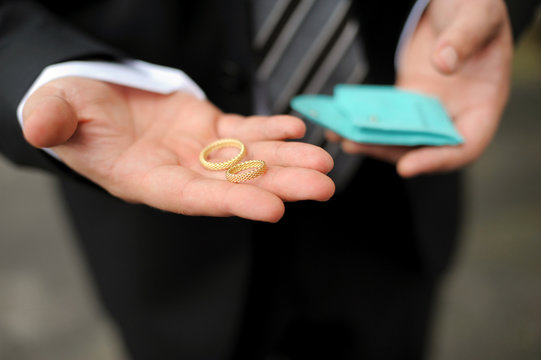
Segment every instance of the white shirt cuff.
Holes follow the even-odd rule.
[[[72,61],[50,65],[45,68],[31,86],[20,102],[17,108],[17,118],[22,128],[23,124],[22,110],[29,96],[40,87],[46,83],[59,78],[72,76],[89,78],[163,94],[168,94],[177,91],[185,91],[201,99],[205,99],[205,94],[199,86],[181,70],[149,63],[138,60],[127,59],[119,62],[91,61]],[[43,150],[58,159],[55,153],[48,149]]]

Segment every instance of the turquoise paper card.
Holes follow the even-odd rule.
[[[321,95],[301,95],[294,98],[291,102],[292,108],[310,120],[339,134],[344,137],[357,142],[391,145],[430,145],[435,146],[460,144],[464,141],[455,128],[448,114],[437,98],[411,91],[402,90],[392,86],[354,85],[336,85],[333,96]]]

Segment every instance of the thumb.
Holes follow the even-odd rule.
[[[25,139],[32,145],[39,148],[56,146],[65,143],[74,133],[77,127],[77,117],[75,112],[71,105],[64,97],[62,90],[51,86],[44,85],[33,93],[27,100],[22,111],[23,123],[23,131]]]
[[[445,74],[450,74],[458,70],[465,61],[483,48],[497,33],[501,27],[505,17],[505,9],[499,1],[466,1],[458,8],[454,18],[440,34],[437,40],[434,52],[432,58],[432,63],[437,70]]]

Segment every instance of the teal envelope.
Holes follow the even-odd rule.
[[[294,98],[291,102],[292,108],[310,120],[332,130],[342,136],[357,142],[393,145],[406,145],[410,146],[419,145],[457,145],[464,141],[455,128],[448,114],[438,99],[433,97],[411,91],[401,90],[393,86],[361,85],[336,85],[333,96],[321,95],[301,95]]]

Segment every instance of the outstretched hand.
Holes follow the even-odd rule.
[[[448,111],[458,130],[465,139],[464,145],[456,146],[432,147],[410,147],[367,145],[344,140],[343,146],[346,152],[361,153],[395,163],[399,174],[406,177],[427,173],[450,171],[462,167],[478,158],[490,142],[495,133],[508,97],[512,54],[512,35],[506,7],[502,0],[432,0],[422,17],[411,39],[405,47],[399,63],[396,86],[438,96]]]
[[[260,221],[278,221],[284,213],[284,201],[313,200],[325,201],[334,193],[334,183],[325,175],[333,166],[332,158],[323,150],[311,145],[283,140],[302,137],[305,130],[302,120],[291,116],[249,117],[223,113],[210,103],[182,92],[163,95],[84,78],[73,77],[55,80],[41,87],[29,97],[23,110],[24,135],[28,142],[37,147],[49,147],[72,169],[96,183],[115,196],[130,202],[146,204],[163,210],[190,215],[223,216],[237,216]],[[246,143],[247,159],[262,159],[268,164],[268,170],[264,175],[243,184],[230,183],[225,179],[224,172],[207,170],[199,163],[199,154],[204,147],[219,138],[236,138]]]

